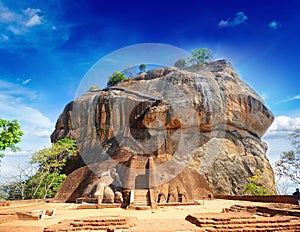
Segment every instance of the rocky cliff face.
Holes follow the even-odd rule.
[[[134,168],[138,170],[145,168],[150,170],[149,175],[153,177],[148,186],[159,189],[166,184],[177,182],[173,180],[181,174],[193,172],[192,179],[198,173],[203,185],[209,191],[216,194],[241,194],[248,178],[255,174],[256,169],[263,170],[269,181],[271,191],[275,192],[273,171],[266,156],[267,145],[260,139],[274,120],[273,115],[255,91],[240,79],[237,73],[229,62],[225,60],[218,60],[203,66],[196,66],[185,70],[172,67],[156,69],[132,78],[109,89],[87,93],[67,105],[57,122],[55,130],[51,136],[51,141],[56,141],[61,138],[68,137],[76,139],[82,160],[77,165],[87,165],[106,162],[112,160],[121,180],[122,187],[129,189],[133,188],[127,169]],[[154,169],[149,168],[146,164],[142,164],[144,157],[152,157]],[[132,164],[133,157],[141,160]],[[184,184],[182,188],[192,188]],[[190,189],[181,190],[190,193]]]

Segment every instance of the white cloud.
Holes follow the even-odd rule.
[[[221,20],[218,24],[219,27],[234,27],[246,21],[248,18],[245,14],[245,13],[241,11],[242,12],[237,12],[235,15],[234,19]]]
[[[289,134],[293,132],[296,128],[300,128],[300,117],[295,117],[295,118],[287,116],[280,116],[276,117],[273,123],[266,133],[263,137],[263,138],[267,143],[269,148],[267,154],[267,156],[272,164],[273,164],[280,159],[280,154],[281,154],[286,151],[293,149],[289,139]]]
[[[7,35],[3,34],[1,34],[0,37],[0,42],[2,41],[6,41],[10,39],[9,38]]]
[[[42,17],[39,16],[39,15],[35,15],[31,17],[25,24],[25,26],[29,27],[38,26],[36,25],[41,25],[42,23]]]
[[[292,118],[293,117],[283,116],[279,116],[277,117],[276,117],[273,123],[266,133],[265,137],[273,137],[288,136],[289,133],[293,132],[296,128],[300,128],[300,117]]]
[[[41,12],[41,10],[40,9],[36,9],[28,8],[23,11],[25,15],[29,16],[27,17],[32,17],[36,15],[38,15],[36,14]]]
[[[26,98],[31,100],[35,100],[33,99],[37,98],[37,94],[33,91],[30,90],[23,86],[20,86],[16,84],[2,80],[0,78],[0,101],[7,100],[6,98],[8,97],[8,98],[12,96],[16,99],[21,99]]]
[[[271,21],[268,25],[269,28],[274,30],[279,29],[277,28],[281,25],[280,24],[278,21],[272,20],[274,21]]]
[[[41,13],[41,9],[34,9],[28,8],[20,12],[16,11],[14,11],[4,6],[2,2],[0,2],[0,22],[2,23],[1,27],[3,27],[1,29],[9,33],[13,33],[15,35],[21,35],[26,34],[30,32],[27,28],[33,27],[36,26],[43,24],[43,17],[38,14]]]
[[[42,10],[38,9],[27,8],[27,9],[23,11],[26,16],[28,16],[29,19],[26,21],[25,26],[27,27],[31,27],[35,26],[40,25],[43,23],[43,17],[37,14],[41,12],[41,11]]]
[[[57,23],[56,18],[57,12],[53,12],[51,3],[47,9],[47,3],[43,3],[43,11],[38,8],[32,8],[28,7],[29,3],[25,1],[14,7],[8,7],[0,0],[0,49],[15,50],[21,51],[19,49],[25,48],[44,49],[51,50],[66,42],[65,38],[68,33],[69,28],[65,25],[58,27],[52,26]],[[60,22],[61,26],[62,22]]]
[[[23,86],[24,85],[28,84],[31,80],[31,78],[30,78],[28,79],[27,79],[23,81],[22,82]]]
[[[300,100],[300,94],[298,95],[297,95],[293,97],[283,100],[282,100],[277,103],[281,103],[295,100]]]
[[[5,23],[9,22],[8,23],[12,22],[17,18],[17,14],[10,10],[6,7],[4,6],[2,2],[0,2],[0,22]]]
[[[20,154],[31,154],[36,151],[46,146],[49,146],[50,142],[49,137],[54,127],[54,123],[51,122],[50,119],[45,116],[38,110],[27,105],[26,101],[30,100],[30,95],[32,95],[32,92],[23,86],[0,80],[0,117],[10,120],[14,119],[18,120],[24,133],[21,143],[19,145],[23,151],[17,153]],[[11,152],[7,150],[6,154],[10,154]]]

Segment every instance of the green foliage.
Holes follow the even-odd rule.
[[[126,76],[130,78],[131,77],[134,75],[135,71],[135,67],[129,66],[128,65],[128,69],[127,67],[123,72]]]
[[[99,89],[99,86],[98,85],[94,85],[90,87],[88,91],[89,92],[91,92]]]
[[[13,182],[2,184],[0,187],[0,195],[1,199],[8,200],[13,200],[24,199],[24,197],[21,190],[20,185],[24,184],[21,182],[13,181]]]
[[[124,74],[120,72],[115,72],[108,78],[107,87],[108,87],[112,86],[127,79],[125,75],[126,74]]]
[[[19,171],[13,175],[11,175],[5,179],[9,181],[10,182],[5,182],[0,184],[0,197],[3,199],[9,200],[24,199],[26,198],[25,192],[27,179],[28,180],[32,175],[32,171],[33,171],[32,167],[29,167],[25,168],[20,168],[16,171]]]
[[[271,187],[268,179],[266,178],[267,174],[268,170],[263,170],[257,169],[255,175],[251,176],[253,177],[248,178],[249,183],[245,185],[244,189],[244,193],[247,194],[258,196],[269,195],[273,194],[272,193]]]
[[[178,59],[175,63],[174,66],[178,68],[185,68],[187,66],[187,62],[186,59],[182,58]]]
[[[253,183],[249,183],[245,186],[244,191],[244,193],[247,194],[257,196],[264,196],[271,195],[266,189],[261,186],[259,186]]]
[[[193,64],[204,64],[212,59],[212,50],[206,48],[203,48],[199,49],[193,49],[191,53],[192,55],[192,56],[189,60],[190,63]]]
[[[290,141],[294,148],[295,149],[287,152],[283,152],[280,156],[280,160],[276,162],[275,163],[275,169],[276,173],[279,177],[280,178],[286,178],[290,180],[294,183],[296,184],[300,184],[300,129],[295,129],[295,131],[289,135],[289,137]]]
[[[0,185],[0,198],[9,200],[22,199],[30,199],[39,198],[54,197],[59,188],[66,176],[62,171],[68,161],[77,155],[76,143],[75,140],[64,138],[54,143],[53,143],[51,147],[43,149],[34,153],[32,157],[31,163],[36,164],[38,169],[34,175],[26,169],[21,169],[19,174],[13,177],[13,181],[9,183]]]
[[[67,160],[77,155],[76,144],[75,140],[72,140],[67,138],[63,138],[55,143],[54,142],[50,148],[45,148],[33,154],[31,162],[34,164],[38,164],[39,170],[43,172],[54,172],[61,171],[61,170],[64,166],[66,164]]]
[[[139,67],[140,73],[144,73],[146,70],[146,64],[141,64]]]
[[[67,161],[76,156],[77,155],[76,144],[75,140],[64,138],[52,144],[51,148],[45,148],[33,154],[31,162],[38,165],[38,170],[34,177],[29,182],[29,186],[35,186],[32,189],[32,195],[28,196],[31,198],[40,198],[42,193],[44,199],[49,196],[55,194],[55,186],[56,186],[61,184],[60,180],[62,179],[61,172]],[[35,183],[31,185],[30,183]]]
[[[64,180],[68,177],[64,174],[52,173],[44,173],[38,172],[28,180],[26,184],[26,198],[30,199],[31,198],[35,199],[50,198],[54,197],[59,188]],[[42,179],[42,185],[39,185],[41,181]]]
[[[17,120],[11,120],[13,121],[7,120],[5,120],[0,118],[0,151],[3,151],[7,149],[8,148],[15,152],[21,149],[15,145],[21,141],[22,134],[23,135],[24,134]],[[3,154],[0,154],[0,157],[3,157]]]

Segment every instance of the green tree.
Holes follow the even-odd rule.
[[[26,183],[29,178],[33,175],[34,168],[31,166],[29,166],[25,168],[20,167],[16,167],[18,168],[14,174],[9,176],[5,177],[5,182],[0,183],[0,198],[7,200],[12,200],[25,199],[26,197]]]
[[[190,63],[193,64],[204,64],[206,63],[212,59],[212,50],[211,50],[207,48],[203,48],[199,49],[193,49],[191,53],[192,55],[192,56],[189,60]]]
[[[67,177],[65,174],[49,173],[49,174],[43,177],[43,181],[42,185],[38,188],[35,187],[40,184],[40,180],[41,176],[39,175],[35,175],[28,179],[26,183],[26,188],[25,192],[26,194],[26,198],[36,198],[34,199],[50,198],[54,197],[56,193],[59,189],[61,185],[66,178]],[[33,196],[32,192],[33,193],[35,194]]]
[[[140,73],[142,73],[146,72],[146,64],[141,64],[139,67]]]
[[[124,74],[120,72],[115,72],[108,78],[107,87],[108,87],[112,86],[127,79],[125,75],[126,74]]]
[[[130,78],[131,77],[134,75],[135,71],[135,67],[134,67],[130,65],[129,64],[128,68],[126,68],[123,72],[126,76]]]
[[[299,128],[289,135],[289,139],[294,149],[286,152],[283,152],[280,156],[280,157],[279,161],[275,162],[275,169],[276,173],[279,177],[280,178],[285,178],[291,181],[296,184],[300,184],[300,130]]]
[[[175,63],[174,66],[178,68],[185,68],[187,64],[187,63],[186,59],[182,58],[178,59]]]
[[[258,196],[269,195],[273,194],[272,193],[271,187],[269,182],[270,182],[266,177],[266,176],[270,176],[265,173],[269,171],[267,170],[263,170],[257,169],[255,173],[256,174],[249,178],[248,179],[249,183],[245,185],[244,189],[244,193],[247,194]]]
[[[13,121],[7,120],[3,120],[5,119],[0,118],[0,151],[3,151],[7,149],[8,148],[15,152],[21,149],[15,145],[21,141],[22,134],[23,135],[24,134],[22,130],[21,129],[20,125],[17,120],[11,120]],[[3,154],[0,153],[0,157],[3,157]]]
[[[98,85],[94,85],[90,87],[88,91],[89,92],[91,92],[99,89],[99,86]]]
[[[64,138],[52,144],[51,148],[45,148],[33,154],[31,162],[38,165],[38,170],[34,176],[29,180],[28,185],[31,186],[31,194],[30,198],[40,198],[42,193],[42,198],[51,197],[55,194],[53,190],[57,185],[59,180],[59,184],[63,178],[62,171],[67,161],[71,159],[77,155],[77,152],[75,140]]]

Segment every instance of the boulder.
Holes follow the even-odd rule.
[[[109,161],[113,162],[110,168],[116,170],[114,179],[115,183],[120,183],[124,189],[133,189],[135,184],[134,178],[141,174],[150,175],[149,188],[156,188],[162,198],[171,198],[173,202],[178,200],[178,194],[187,199],[192,198],[193,186],[185,183],[191,181],[180,177],[181,173],[192,172],[191,178],[199,179],[203,185],[203,194],[213,193],[218,194],[242,194],[244,187],[248,182],[247,178],[252,177],[257,169],[264,170],[269,181],[269,190],[275,194],[274,176],[271,166],[266,156],[267,146],[261,138],[274,120],[273,114],[266,106],[261,98],[251,87],[241,80],[228,60],[217,60],[204,65],[196,65],[186,69],[171,67],[155,69],[104,90],[89,92],[68,104],[58,119],[55,129],[51,136],[52,143],[64,137],[72,138],[76,140],[81,159],[77,159],[74,169],[82,166],[98,164]],[[151,165],[142,159],[152,157]],[[133,175],[131,169],[136,170]],[[67,178],[65,182],[71,181]]]

